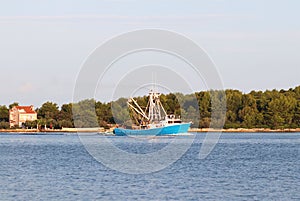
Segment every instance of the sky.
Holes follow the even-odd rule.
[[[169,30],[184,35],[195,42],[206,51],[215,64],[223,82],[224,88],[238,89],[245,93],[255,90],[278,89],[288,89],[300,85],[299,77],[300,73],[300,1],[294,0],[198,0],[181,1],[177,0],[37,0],[20,1],[14,0],[6,1],[0,0],[0,67],[1,73],[0,94],[0,105],[8,105],[14,102],[18,102],[22,105],[34,105],[39,108],[44,102],[50,101],[61,104],[72,102],[75,83],[82,66],[90,54],[100,45],[117,35],[134,30],[149,28]]]

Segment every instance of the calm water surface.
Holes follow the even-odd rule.
[[[279,133],[269,134],[223,134],[220,141],[208,157],[202,161],[197,158],[205,134],[198,134],[191,148],[175,163],[159,172],[141,175],[130,175],[111,170],[95,160],[85,149],[76,135],[16,135],[1,133],[0,138],[0,200],[300,200],[300,134]],[[147,142],[123,137],[108,137],[116,146],[129,152],[142,153],[152,152],[160,149],[168,144],[169,138],[153,140]],[[182,144],[190,137],[182,136]],[[105,138],[102,136],[94,136],[98,138]]]

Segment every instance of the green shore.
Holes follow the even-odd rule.
[[[235,133],[295,133],[300,132],[300,128],[290,129],[276,129],[260,128],[256,128],[248,129],[242,128],[232,129],[234,128],[226,129],[221,129],[201,128],[203,129],[195,128],[190,128],[188,132],[205,133],[210,132],[214,132]],[[112,132],[112,129],[108,129],[106,130],[102,128],[78,128],[80,129],[74,128],[64,128],[62,129],[49,129],[45,130],[31,129],[0,129],[0,133],[37,133],[41,132],[50,133],[75,133],[80,132],[85,133],[89,133],[100,132],[98,133]]]
[[[277,133],[294,132],[292,133],[300,132],[300,128],[290,129],[278,129],[260,128],[251,128],[253,129],[240,128],[232,129],[234,128],[224,129],[217,129],[205,128],[201,129],[197,128],[196,129],[192,128],[188,130],[190,131],[188,132],[216,132],[233,133]]]

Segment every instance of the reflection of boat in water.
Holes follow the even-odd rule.
[[[114,134],[118,136],[133,135],[166,135],[183,133],[187,133],[191,123],[185,123],[181,121],[180,117],[176,119],[175,115],[167,115],[165,110],[162,105],[160,101],[160,93],[156,93],[151,90],[149,94],[149,99],[146,111],[143,111],[136,101],[132,98],[129,99],[127,103],[132,112],[132,114],[135,119],[137,123],[137,126],[132,126],[132,129],[118,128],[113,129]]]

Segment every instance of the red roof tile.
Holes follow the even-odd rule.
[[[17,106],[15,107],[19,110],[24,110],[25,112],[26,113],[31,113],[32,114],[37,113],[33,110],[33,106]]]

